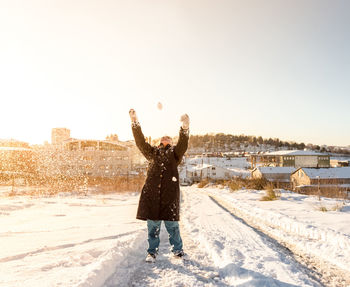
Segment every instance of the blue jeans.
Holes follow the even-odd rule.
[[[159,221],[147,220],[148,234],[148,239],[149,247],[147,251],[148,253],[157,254],[158,252],[160,240],[159,236],[160,232],[161,225],[161,221]],[[166,229],[169,235],[169,240],[170,244],[172,247],[172,252],[182,251],[183,245],[182,240],[180,234],[179,225],[178,221],[164,221]]]

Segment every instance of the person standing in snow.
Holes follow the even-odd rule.
[[[171,137],[165,136],[161,138],[159,146],[152,146],[146,142],[136,115],[135,110],[131,109],[129,112],[132,124],[132,130],[136,145],[141,152],[149,162],[146,180],[141,193],[136,218],[142,220],[146,220],[148,229],[148,239],[149,247],[147,250],[148,254],[146,258],[146,262],[154,262],[157,255],[160,241],[159,237],[161,224],[163,220],[169,236],[169,241],[172,247],[172,251],[176,257],[181,258],[184,256],[182,240],[180,234],[179,225],[180,197],[179,176],[177,167],[181,162],[182,158],[188,147],[189,133],[189,118],[187,114],[183,115],[181,118],[182,125],[179,134],[179,139],[176,145],[172,145]]]

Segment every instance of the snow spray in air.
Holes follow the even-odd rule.
[[[163,109],[163,105],[161,101],[159,101],[156,106],[158,111],[160,112],[158,115],[158,121],[157,119],[158,124],[158,128],[159,132],[160,132],[159,137],[161,137],[168,134],[167,130],[168,126],[167,120],[166,118],[166,114],[164,114]]]

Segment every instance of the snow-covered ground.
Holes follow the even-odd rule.
[[[77,196],[72,194],[54,197],[0,197],[0,286],[272,286],[325,286],[348,286],[345,281],[324,279],[322,275],[328,271],[327,266],[321,266],[318,271],[298,261],[284,245],[294,245],[299,252],[328,262],[340,270],[349,267],[350,204],[342,205],[342,211],[320,212],[317,198],[283,192],[280,200],[269,202],[258,201],[262,195],[259,191],[240,191],[232,193],[227,189],[213,188],[200,189],[194,186],[182,188],[181,230],[188,259],[184,261],[172,258],[164,226],[162,226],[160,253],[155,264],[144,263],[147,245],[146,223],[135,219],[138,195],[129,193],[122,194]],[[322,206],[332,209],[341,207],[333,200],[322,199]]]
[[[108,276],[114,272],[115,268],[131,249],[134,243],[144,239],[145,227],[142,222],[135,220],[135,216],[137,205],[137,194],[120,194],[118,195],[97,195],[82,197],[70,195],[62,197],[0,197],[0,286],[101,286]]]
[[[257,227],[265,233],[271,236],[281,242],[296,253],[302,256],[306,256],[318,266],[329,271],[334,268],[347,276],[346,281],[350,284],[348,273],[350,269],[350,203],[340,200],[325,198],[318,199],[317,197],[302,195],[287,191],[282,190],[280,200],[272,201],[261,201],[260,199],[265,195],[265,191],[243,191],[231,192],[227,189],[215,188],[206,188],[202,192],[211,196],[226,208],[236,215],[243,219],[251,225]]]

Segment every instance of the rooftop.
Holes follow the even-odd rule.
[[[337,179],[335,178],[342,179],[346,179],[350,178],[350,167],[339,167],[335,168],[322,168],[318,169],[312,168],[302,168],[302,169],[310,178],[315,179],[319,177],[321,179]]]
[[[187,167],[188,171],[202,170],[213,166],[214,165],[206,164],[198,164],[200,165],[192,166]]]
[[[269,152],[262,155],[279,156],[285,156],[283,155],[290,156],[311,156],[322,155],[326,155],[326,154],[314,152],[315,151],[305,150],[283,150],[279,151]]]
[[[257,169],[261,171],[262,174],[278,174],[276,173],[285,174],[290,174],[292,173],[297,169],[293,167],[264,167],[260,166],[255,169],[255,170]]]

